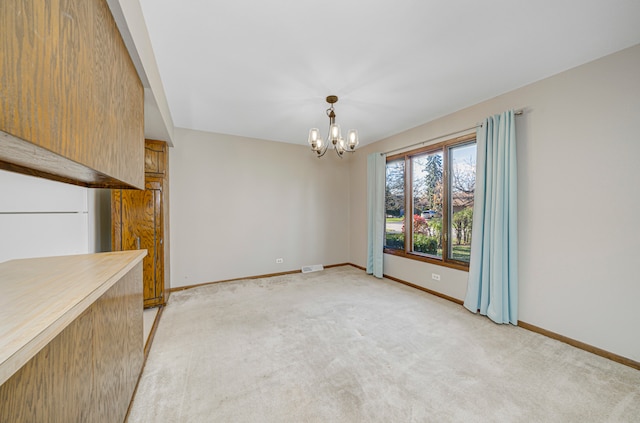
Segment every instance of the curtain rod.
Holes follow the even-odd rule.
[[[482,123],[478,123],[471,127],[459,130],[446,134],[431,138],[417,143],[402,147],[391,150],[386,152],[380,153],[380,155],[386,155],[421,145],[425,145],[427,143],[443,138],[458,134],[475,129],[482,126]],[[524,114],[524,109],[519,109],[514,111],[514,115],[518,116]]]

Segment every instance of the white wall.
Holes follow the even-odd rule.
[[[301,269],[302,265],[346,263],[348,258],[348,159],[338,159],[331,150],[323,159],[317,159],[310,149],[303,146],[181,129],[175,131],[175,147],[170,150],[171,280],[172,287]],[[276,265],[275,258],[284,258],[284,263]]]
[[[110,250],[109,205],[108,190],[92,190],[72,185],[0,170],[0,262],[21,258],[79,254]]]
[[[525,108],[525,115],[516,118],[518,155],[520,320],[629,358],[640,362],[640,337],[637,332],[640,321],[640,278],[635,261],[640,257],[640,198],[638,194],[640,149],[640,45],[638,45],[476,105],[365,147],[354,159],[350,170],[351,184],[351,203],[350,261],[363,266],[366,262],[366,225],[358,218],[366,212],[366,154],[375,151],[383,152],[471,126],[488,116],[512,108]],[[461,299],[466,291],[467,273],[385,254],[385,273]],[[429,279],[432,271],[443,274],[440,282]]]

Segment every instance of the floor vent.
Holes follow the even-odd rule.
[[[302,273],[306,273],[315,272],[323,270],[323,266],[319,264],[317,265],[303,266],[301,270],[302,270]]]

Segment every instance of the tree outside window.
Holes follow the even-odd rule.
[[[392,161],[387,161],[386,168],[385,213],[386,217],[385,232],[385,248],[404,250],[404,241],[405,237],[404,232],[405,196],[405,163],[403,159]]]
[[[473,211],[473,200],[475,188],[476,148],[475,135],[469,135],[393,156],[387,158],[386,202],[385,202],[387,221],[385,232],[385,252],[437,263],[458,268],[468,268],[470,252]]]

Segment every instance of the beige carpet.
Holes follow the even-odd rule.
[[[497,325],[452,303],[394,282],[376,279],[353,267],[345,266],[320,272],[217,284],[174,293],[163,313],[132,408],[129,422],[640,422],[640,372],[517,327]]]

